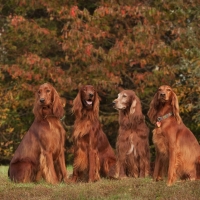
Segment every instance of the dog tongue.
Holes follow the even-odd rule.
[[[92,103],[92,101],[86,101],[88,105],[91,105]]]

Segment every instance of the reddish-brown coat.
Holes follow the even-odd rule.
[[[167,175],[168,177],[167,185],[170,186],[175,182],[177,178],[195,180],[197,177],[197,173],[196,169],[200,160],[200,147],[197,140],[193,134],[184,124],[179,114],[179,108],[178,99],[176,95],[173,91],[171,87],[167,85],[163,85],[159,87],[159,88],[150,104],[150,108],[148,112],[149,119],[156,127],[153,131],[153,140],[155,147],[156,151],[156,155],[155,166],[153,176],[154,180],[158,180],[162,179],[164,175]],[[158,121],[158,117],[164,116],[170,112],[174,114],[160,121],[160,127],[157,127],[156,122]]]
[[[118,98],[113,101],[115,107],[119,112],[119,131],[116,146],[118,162],[118,174],[119,178],[129,176],[137,178],[138,177],[144,177],[149,176],[150,170],[150,160],[149,137],[149,129],[146,124],[144,115],[142,114],[142,110],[140,101],[134,91],[130,90],[123,90],[118,94]]]
[[[17,182],[34,182],[39,180],[43,178],[48,182],[54,184],[58,183],[58,182],[67,180],[67,173],[65,163],[64,153],[65,131],[59,119],[63,116],[64,112],[63,106],[60,98],[57,92],[53,86],[48,83],[46,83],[40,86],[35,98],[35,102],[33,110],[35,117],[34,121],[27,133],[25,135],[15,152],[10,164],[8,173],[11,180]]]
[[[97,93],[93,86],[89,85],[83,85],[80,89],[76,97],[73,102],[73,106],[72,110],[75,115],[75,119],[73,136],[74,142],[74,158],[72,182],[81,181],[93,182],[99,180],[101,176],[113,178],[115,174],[116,160],[114,152],[108,141],[107,137],[103,131],[99,119],[99,98]]]

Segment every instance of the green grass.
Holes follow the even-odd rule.
[[[157,182],[153,182],[151,178],[140,179],[129,178],[121,180],[112,180],[102,179],[95,183],[88,183],[66,184],[62,183],[57,185],[52,185],[48,184],[43,181],[38,183],[18,184],[12,182],[8,179],[7,174],[8,166],[0,166],[0,200],[66,200],[92,200],[96,199],[101,200],[164,200],[196,200],[200,199],[200,181],[196,181],[192,182],[189,181],[179,182],[170,187],[166,187],[166,181]],[[68,173],[69,175],[72,171],[71,165],[68,169]]]

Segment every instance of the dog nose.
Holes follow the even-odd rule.
[[[89,97],[91,98],[95,95],[93,93],[89,93]]]
[[[116,102],[114,101],[112,103],[114,106]]]
[[[41,103],[44,103],[45,101],[44,97],[43,99],[42,97],[40,100]]]
[[[160,95],[161,97],[165,97],[165,93],[161,93]]]

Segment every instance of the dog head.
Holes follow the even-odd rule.
[[[158,101],[163,103],[168,102],[170,101],[171,103],[173,96],[173,92],[171,87],[167,85],[163,85],[159,87],[157,93],[157,97]]]
[[[97,117],[98,117],[99,113],[99,98],[98,94],[95,89],[92,85],[83,85],[79,90],[79,91],[76,97],[73,102],[72,112],[74,113],[77,118],[81,118],[84,115],[90,116],[90,118]]]
[[[137,102],[135,92],[131,90],[124,90],[118,94],[118,98],[113,101],[114,107],[115,109],[119,110],[130,111],[130,112],[132,115],[135,111],[136,106]]]
[[[48,83],[43,83],[45,84],[40,85],[35,95],[35,102],[33,110],[33,112],[38,119],[44,118],[45,117],[49,115],[53,115],[56,117],[60,118],[63,116],[64,112],[63,106],[59,95],[58,94],[56,90],[52,85]]]
[[[93,86],[91,85],[87,85],[83,86],[80,90],[80,94],[82,103],[84,107],[84,108],[89,110],[92,109],[93,106],[95,101],[96,96],[96,92]]]
[[[158,113],[162,108],[162,111],[165,107],[167,109],[166,111],[167,113],[169,108],[171,113],[172,112],[176,119],[179,124],[181,121],[181,119],[179,113],[179,105],[177,96],[169,85],[163,85],[159,87],[152,100],[150,104],[150,106],[149,110],[147,114],[148,115],[151,122],[154,123],[156,122]]]

